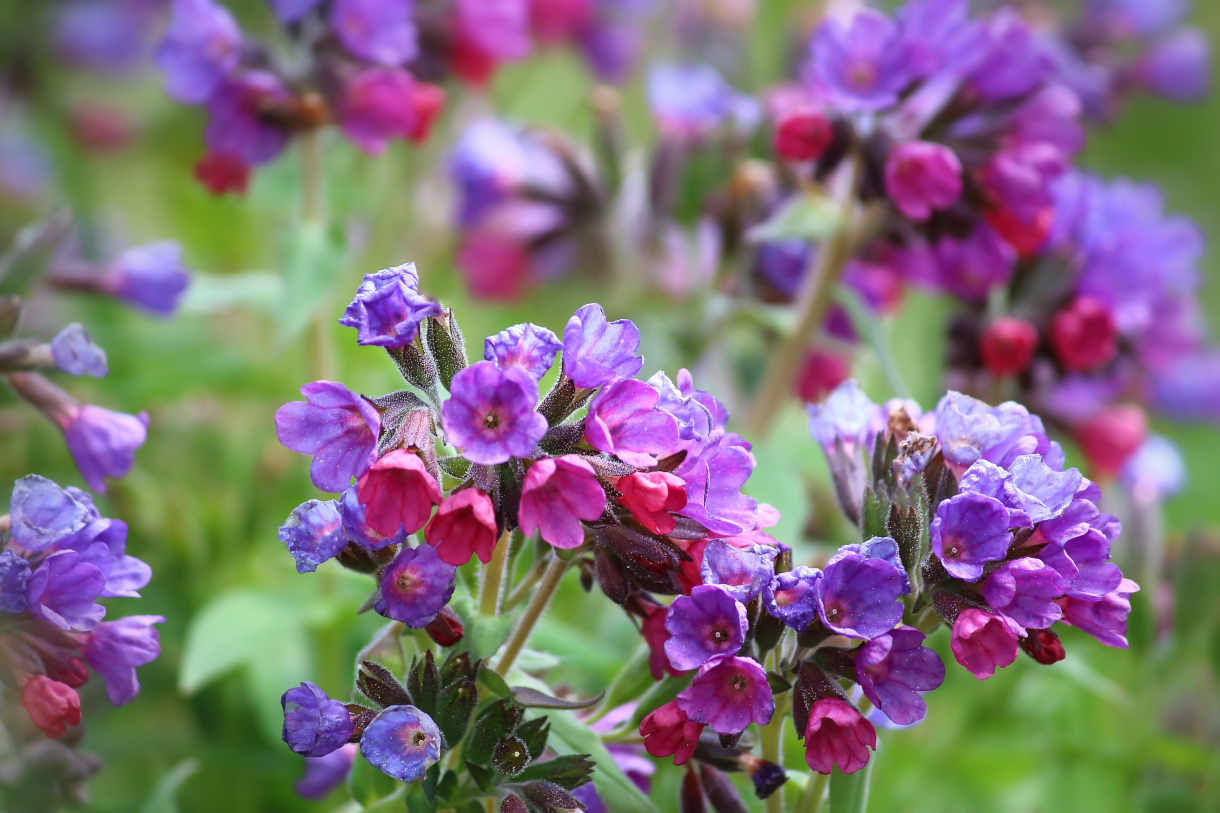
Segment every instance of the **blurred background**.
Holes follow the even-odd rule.
[[[514,303],[472,303],[454,269],[450,192],[442,179],[445,156],[464,124],[490,110],[519,122],[554,124],[580,136],[592,132],[591,75],[571,53],[550,50],[499,71],[485,94],[457,93],[426,145],[393,145],[382,157],[368,157],[332,132],[323,134],[329,276],[309,283],[327,319],[322,346],[283,327],[300,317],[302,304],[281,296],[273,278],[305,252],[298,230],[300,167],[294,149],[254,176],[246,196],[214,197],[190,176],[202,148],[202,114],[169,101],[145,50],[119,73],[68,59],[54,37],[55,3],[0,1],[0,60],[13,89],[3,101],[0,242],[7,245],[21,226],[64,207],[76,215],[81,241],[94,252],[161,239],[179,240],[195,279],[180,313],[170,321],[134,314],[114,302],[37,299],[24,329],[81,320],[110,355],[110,377],[73,385],[79,397],[129,412],[150,411],[149,437],[130,475],[114,483],[99,505],[131,525],[129,551],[151,563],[155,575],[142,600],[111,600],[115,613],[161,613],[162,657],[139,671],[143,692],[131,706],[113,710],[95,680],[81,691],[89,725],[84,745],[108,765],[91,783],[91,811],[267,811],[335,808],[341,801],[305,802],[292,791],[303,763],[280,742],[280,692],[306,678],[337,692],[350,683],[353,656],[379,625],[376,616],[355,616],[365,583],[334,566],[299,577],[275,534],[286,514],[313,493],[306,460],[277,444],[272,413],[314,375],[321,353],[351,389],[373,395],[398,388],[396,371],[381,354],[357,348],[350,332],[334,322],[363,273],[411,260],[419,264],[424,290],[457,310],[470,343],[513,322],[533,321],[559,331],[574,308],[593,299],[640,324],[648,368],[673,370],[699,361],[668,329],[663,298],[630,307],[593,272],[539,287]],[[982,683],[953,667],[918,728],[882,733],[869,809],[936,811],[1207,811],[1220,809],[1220,516],[1214,493],[1220,470],[1220,432],[1212,426],[1156,425],[1181,446],[1190,475],[1185,488],[1165,506],[1166,579],[1134,597],[1129,651],[1110,650],[1069,631],[1067,660],[1048,670],[1025,658]],[[1219,98],[1194,106],[1137,98],[1115,123],[1094,129],[1083,163],[1092,170],[1161,184],[1170,210],[1194,217],[1208,237],[1220,236]],[[794,403],[771,439],[756,448],[759,465],[748,491],[777,505],[785,517],[775,534],[806,555],[847,540],[836,516],[821,455]],[[636,645],[631,624],[571,580],[532,645],[559,655],[556,680],[594,693]],[[947,306],[917,293],[884,328],[907,383],[926,407],[942,394],[943,323]],[[0,484],[35,471],[66,485],[80,480],[56,429],[0,389]],[[756,91],[777,75],[800,2],[760,2],[738,86]],[[650,137],[639,80],[623,87],[626,121],[641,142]],[[263,2],[229,0],[228,5],[249,31],[271,31],[273,20]],[[1220,321],[1220,251],[1206,255],[1205,312]],[[1220,4],[1202,2],[1193,20],[1213,35],[1220,34]],[[678,772],[660,772],[654,791],[660,805],[672,805]],[[866,362],[858,372],[873,397],[885,396],[883,377]],[[933,644],[947,654],[948,635],[941,632]]]

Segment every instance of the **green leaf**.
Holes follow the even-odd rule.
[[[831,776],[829,784],[829,801],[830,813],[865,813],[868,802],[870,777],[876,759],[875,755],[863,768],[852,774],[845,774],[837,770]]]
[[[749,230],[746,237],[752,242],[762,242],[792,240],[822,241],[835,232],[842,222],[841,208],[830,199],[822,195],[806,194],[796,196],[778,210],[767,220]]]
[[[199,770],[199,761],[194,758],[187,758],[179,763],[159,780],[154,788],[152,793],[141,808],[141,813],[177,813],[178,809],[176,797],[183,784]]]
[[[566,711],[551,711],[546,715],[551,724],[550,746],[562,754],[588,754],[595,763],[593,778],[594,785],[609,810],[631,811],[641,813],[658,813],[657,808],[619,768],[597,734],[589,729],[587,725]]]
[[[595,705],[601,701],[605,693],[600,693],[596,696],[585,700],[571,700],[558,698],[539,690],[527,687],[513,687],[511,691],[515,700],[525,707],[562,709],[579,709],[588,708]]]
[[[245,273],[220,275],[200,272],[193,272],[190,286],[182,301],[182,313],[211,314],[240,307],[271,314],[278,313],[284,299],[285,291],[283,278],[270,271],[250,271]]]

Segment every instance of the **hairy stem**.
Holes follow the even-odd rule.
[[[499,610],[501,590],[503,585],[507,562],[507,553],[509,546],[509,534],[504,532],[493,549],[492,556],[484,569],[484,577],[481,589],[479,610],[483,616],[495,616]]]
[[[793,329],[770,359],[761,385],[752,403],[746,425],[753,439],[761,440],[770,429],[779,410],[788,401],[797,372],[811,341],[821,327],[832,303],[840,280],[855,247],[858,231],[855,196],[859,161],[854,156],[849,161],[841,202],[842,220],[837,228],[820,246],[812,265],[807,272],[796,302],[797,320]]]
[[[826,795],[826,791],[830,775],[817,773],[813,777],[793,808],[798,813],[819,813]]]
[[[778,765],[783,765],[783,725],[787,715],[778,703],[770,721],[762,727],[760,733],[761,755],[763,759]],[[772,793],[765,800],[765,813],[783,813],[784,809],[782,788]],[[768,653],[765,662],[768,670],[776,671],[778,656],[778,646]]]
[[[568,566],[568,562],[552,554],[549,562],[536,589],[523,615],[508,641],[504,653],[495,667],[495,671],[502,676],[507,673],[520,653],[561,580]]]
[[[501,609],[506,611],[514,608],[527,598],[541,577],[545,569],[544,560],[539,560],[532,565],[530,571],[523,577],[521,581],[509,594],[502,603]]]

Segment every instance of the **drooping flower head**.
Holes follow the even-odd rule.
[[[332,699],[316,685],[306,681],[284,693],[280,701],[284,711],[283,739],[294,752],[307,756],[320,757],[335,751],[348,741],[352,733],[352,723],[347,709],[343,703]]]
[[[732,656],[717,658],[703,665],[689,686],[677,695],[678,708],[691,720],[706,724],[719,734],[737,734],[752,723],[763,725],[769,722],[775,709],[774,699],[763,668],[750,658]]]
[[[449,601],[455,588],[455,568],[442,560],[430,545],[421,545],[415,548],[404,547],[382,574],[374,607],[378,613],[416,629],[425,627]]]
[[[583,543],[585,535],[581,521],[591,521],[600,517],[605,507],[606,500],[604,491],[598,482],[593,467],[578,455],[565,455],[558,458],[544,458],[532,463],[523,481],[519,515],[520,527],[525,534],[539,532],[543,539],[557,548],[568,549],[578,547]]]
[[[825,697],[813,703],[804,733],[806,761],[812,771],[825,774],[831,774],[836,766],[844,773],[849,774],[859,770],[869,761],[869,749],[876,749],[876,731],[872,724],[854,707],[846,701],[836,697]]]
[[[394,705],[383,709],[366,728],[360,742],[361,754],[372,764],[388,776],[406,782],[415,782],[421,780],[428,768],[439,760],[443,743],[441,732],[431,717],[412,705]]]

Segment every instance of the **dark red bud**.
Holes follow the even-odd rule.
[[[455,645],[462,640],[464,632],[461,620],[449,607],[444,607],[440,612],[424,629],[435,643],[442,647],[449,647]]]
[[[1040,664],[1049,665],[1065,659],[1065,650],[1057,634],[1050,630],[1044,630],[1030,629],[1027,636],[1019,641],[1021,648],[1032,658]]]
[[[1117,351],[1118,332],[1113,313],[1109,306],[1093,297],[1081,296],[1055,315],[1050,326],[1050,340],[1057,356],[1065,368],[1072,371],[1084,371],[1095,370],[1113,359]]]
[[[1024,371],[1029,365],[1038,341],[1037,329],[1029,322],[1011,317],[1001,317],[991,322],[986,328],[981,338],[981,353],[984,364],[989,371],[998,376],[1013,375]]]
[[[791,161],[812,161],[818,159],[825,151],[833,140],[833,127],[827,117],[818,111],[807,109],[784,114],[777,120],[773,141],[774,152],[782,158]]]

